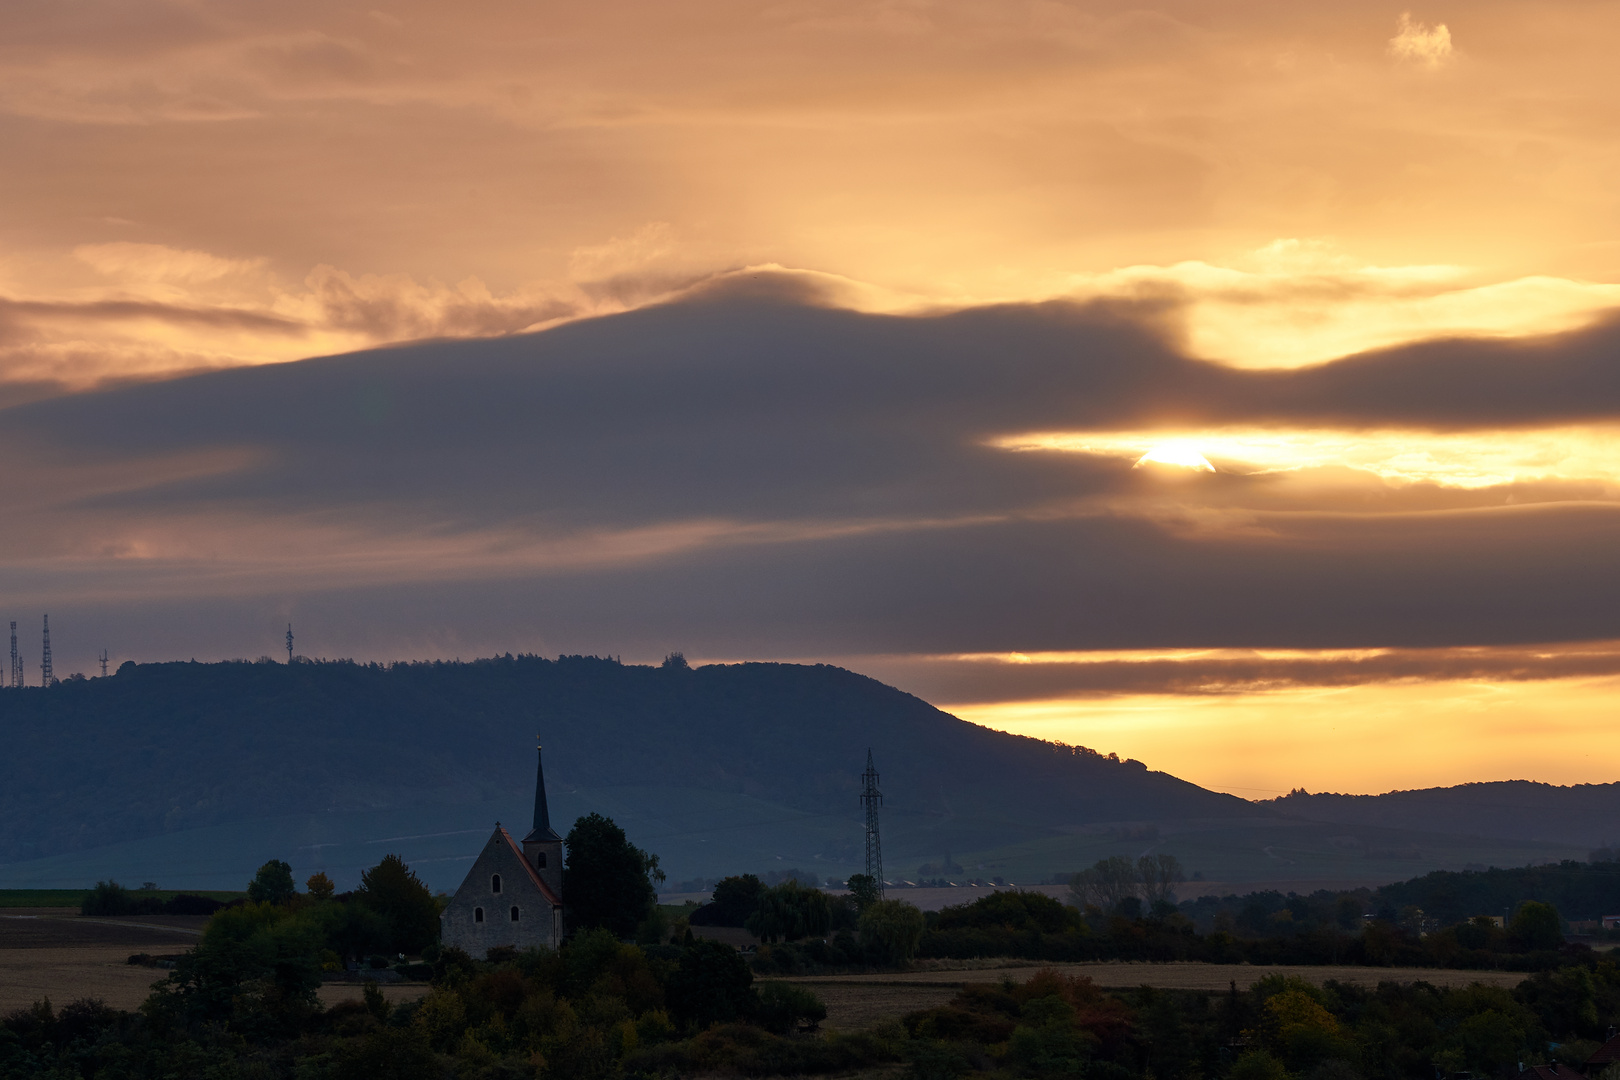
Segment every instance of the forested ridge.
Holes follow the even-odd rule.
[[[1250,805],[1131,762],[970,725],[875,680],[833,666],[772,664],[637,666],[595,657],[505,656],[462,663],[259,662],[123,664],[113,676],[0,693],[0,728],[10,752],[0,757],[0,860],[14,861],[204,825],[307,811],[446,805],[510,796],[520,806],[533,782],[532,746],[537,733],[547,746],[548,775],[559,791],[574,785],[671,784],[756,795],[813,812],[856,807],[860,766],[870,746],[883,771],[887,805],[977,823],[982,832],[1023,835],[1078,822],[1252,814]]]

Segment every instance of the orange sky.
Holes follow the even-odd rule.
[[[1619,635],[1600,556],[1620,483],[1620,405],[1604,397],[1620,295],[1620,96],[1611,73],[1620,9],[1596,2],[1491,2],[1407,8],[1360,3],[768,2],[335,6],[24,0],[0,20],[0,406],[10,520],[0,521],[0,580],[16,604],[74,612],[80,665],[104,644],[142,658],[255,654],[266,628],[297,614],[324,655],[453,655],[514,649],[844,660],[985,722],[1118,751],[1215,787],[1362,791],[1473,779],[1598,780],[1610,671],[1457,674],[1425,652],[1400,674],[1304,675],[1287,686],[1194,687],[1167,667],[1163,685],[1056,686],[1050,679],[942,657],[1164,648],[1409,649],[1530,646],[1572,656]],[[968,372],[953,411],[898,397],[870,415],[830,402],[791,452],[775,396],[699,418],[735,379],[676,414],[631,424],[594,397],[565,441],[459,412],[456,462],[532,462],[478,490],[405,440],[362,451],[332,435],[330,459],[299,458],[320,423],[365,427],[413,392],[381,377],[354,420],[295,403],[280,430],[213,427],[211,390],[142,399],[129,384],[429,339],[497,338],[681,300],[745,295],[763,281],[816,308],[922,318],[1058,299],[1103,304],[1075,353],[1147,370],[1101,326],[1111,318],[1140,329],[1214,390],[1153,382],[1093,415],[1041,408],[1067,390],[1062,378],[991,407]],[[736,566],[771,553],[788,569],[827,560],[826,581],[873,581],[833,604],[824,583],[753,609]],[[527,581],[554,615],[490,611],[451,598],[465,582]],[[576,492],[536,478],[574,452],[606,471]],[[887,362],[883,333],[862,322],[825,348]],[[677,584],[712,557],[723,601],[676,601]],[[1131,465],[1165,444],[1208,459],[1214,474]],[[981,372],[1014,372],[1027,347],[984,332]],[[1321,368],[1321,380],[1221,381],[1195,362],[1248,373]],[[652,337],[641,380],[700,362]],[[866,605],[889,584],[911,621]],[[644,487],[635,473],[653,459],[675,479]],[[940,574],[905,593],[895,581],[919,566]],[[1507,384],[1532,370],[1552,371],[1534,394]],[[1440,359],[1424,343],[1453,338],[1463,351]],[[136,631],[161,606],[163,634]],[[1295,732],[1273,748],[1254,732]]]

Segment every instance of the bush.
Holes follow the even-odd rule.
[[[909,962],[915,955],[925,926],[925,920],[921,911],[913,905],[897,900],[882,900],[871,905],[860,917],[859,924],[862,943],[870,956],[882,963],[897,964]]]
[[[757,998],[751,987],[753,977],[747,964],[735,949],[719,942],[696,940],[683,946],[677,967],[665,983],[672,1016],[685,1028],[701,1030],[715,1023],[730,1023],[753,1015],[757,1008]]]
[[[759,990],[757,1018],[761,1026],[776,1034],[785,1034],[802,1024],[814,1031],[827,1016],[826,1005],[811,991],[788,983],[773,981],[764,984]]]
[[[85,897],[81,904],[81,916],[116,916],[132,914],[136,911],[137,902],[124,887],[111,880],[99,882]]]
[[[812,936],[821,937],[829,931],[831,923],[831,908],[827,894],[816,888],[801,886],[797,881],[789,880],[761,892],[756,910],[745,922],[746,929],[765,942],[793,941]]]

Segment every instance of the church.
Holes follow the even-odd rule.
[[[491,948],[506,946],[518,948],[557,947],[562,937],[562,886],[563,840],[550,825],[543,771],[543,756],[538,757],[533,827],[519,844],[499,823],[441,916],[441,944],[456,947],[481,960]]]

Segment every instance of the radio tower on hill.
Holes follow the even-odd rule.
[[[866,874],[874,883],[880,899],[884,894],[884,884],[882,868],[878,809],[882,800],[882,795],[877,786],[879,777],[873,761],[872,752],[869,747],[867,768],[862,775],[863,787],[861,798],[866,814]]]
[[[52,666],[52,657],[50,641],[48,613],[44,618],[41,667],[42,671],[42,686],[51,687],[55,681]]]
[[[17,624],[13,619],[10,623],[11,636],[10,663],[10,687],[20,689],[23,685],[23,667],[18,648],[17,635]]]
[[[285,641],[288,657],[289,666],[293,661],[294,639],[291,625],[289,622],[286,634]]]

